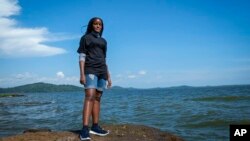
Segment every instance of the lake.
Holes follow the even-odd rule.
[[[250,124],[250,85],[240,85],[238,86],[197,87],[176,87],[166,88],[144,89],[116,89],[106,90],[102,98],[101,111],[101,120],[100,124],[139,124],[154,127],[177,135],[188,141],[198,141],[202,140],[211,141],[220,141],[229,140],[229,124]],[[11,97],[0,98],[0,137],[21,134],[24,130],[32,128],[48,128],[54,130],[79,130],[81,127],[81,117],[83,100],[84,96],[83,92],[70,92],[62,93],[25,93],[23,97]]]

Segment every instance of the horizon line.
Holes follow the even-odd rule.
[[[223,84],[221,85],[207,85],[199,86],[183,85],[170,86],[162,87],[157,87],[145,88],[129,87],[125,87],[117,85],[112,86],[111,89],[114,87],[119,87],[125,89],[158,89],[169,88],[184,87],[190,87],[194,88],[205,87],[216,87],[231,86],[245,86],[250,85],[250,84]],[[10,87],[0,87],[0,89],[5,89],[18,87],[28,85],[37,84],[39,83],[48,84],[60,86],[61,85],[68,85],[72,86],[81,87],[73,84],[58,84],[43,82],[36,82],[34,83],[30,83],[16,86]]]

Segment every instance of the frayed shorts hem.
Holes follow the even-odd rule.
[[[84,86],[85,89],[95,89],[99,91],[103,91],[106,87],[106,80],[98,77],[97,75],[93,74],[85,74],[86,82],[86,84]]]

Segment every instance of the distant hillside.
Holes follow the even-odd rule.
[[[11,88],[0,88],[0,93],[23,93],[50,92],[70,92],[83,91],[83,87],[80,87],[72,85],[58,85],[40,82],[38,83],[36,83],[19,86]],[[140,89],[131,87],[129,88],[125,88],[118,86],[114,86],[110,89],[109,90],[113,91],[117,91],[140,90],[153,90],[151,91],[157,90],[161,90],[165,91],[170,90],[182,90],[184,91],[196,89],[196,90],[203,89],[211,90],[211,89],[215,90],[216,89],[229,89],[231,90],[244,89],[248,91],[249,91],[250,87],[250,85],[232,85],[212,86],[202,86],[196,87],[188,86],[182,85],[184,86],[167,87],[159,88],[148,88]]]
[[[40,82],[39,83],[29,84],[15,87],[11,88],[0,88],[0,93],[21,93],[38,92],[66,92],[79,91],[83,91],[83,88],[81,87],[70,85],[59,85],[51,84]]]

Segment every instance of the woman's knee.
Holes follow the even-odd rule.
[[[86,89],[85,92],[85,100],[92,101],[94,101],[96,96],[96,94],[94,90],[92,89]]]
[[[101,101],[102,93],[104,92],[100,91],[97,90],[96,93],[95,100],[100,102]]]

